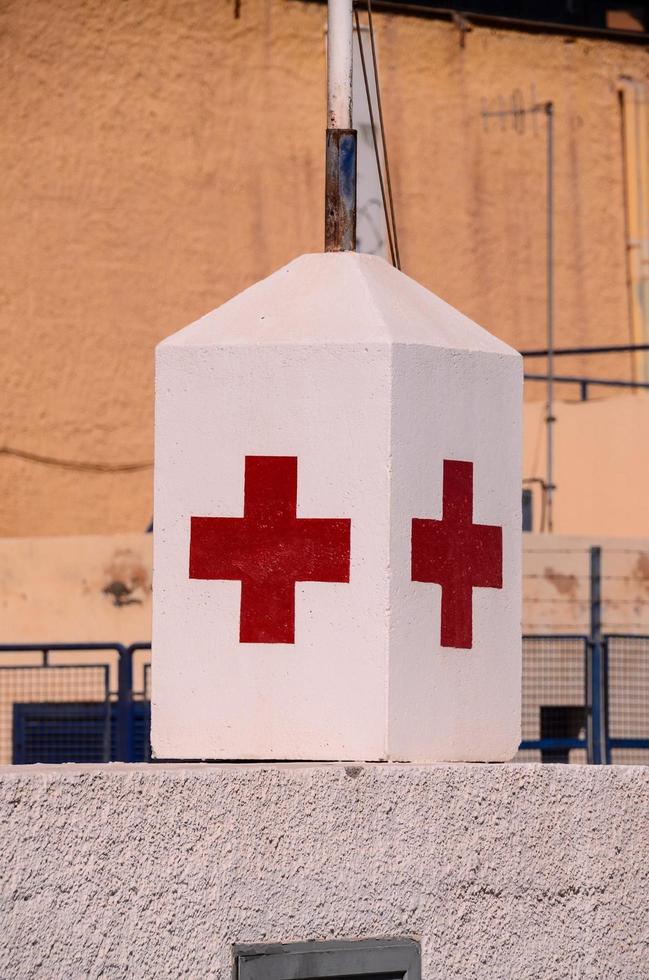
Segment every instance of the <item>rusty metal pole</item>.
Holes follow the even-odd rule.
[[[325,224],[325,251],[345,251],[356,250],[356,177],[357,171],[356,132],[352,127],[352,48],[353,36],[352,13],[353,0],[328,0],[327,69],[327,126],[326,149]]]

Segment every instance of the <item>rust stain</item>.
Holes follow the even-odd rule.
[[[105,577],[106,583],[102,589],[103,594],[112,597],[114,605],[119,607],[134,604],[142,604],[151,588],[149,571],[139,555],[129,549],[117,549],[105,570]]]
[[[649,593],[649,553],[643,552],[638,555],[638,557],[632,572],[634,578],[636,579],[643,590]]]
[[[557,572],[553,567],[546,567],[544,570],[544,576],[555,588],[560,595],[576,600],[578,589],[578,580],[576,575]]]

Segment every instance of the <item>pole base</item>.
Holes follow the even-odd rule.
[[[352,129],[328,129],[326,137],[325,234],[325,251],[353,251],[356,247],[356,187],[357,165],[357,132]]]

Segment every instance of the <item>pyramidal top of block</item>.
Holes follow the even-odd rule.
[[[303,254],[266,278],[256,283],[208,314],[162,341],[162,346],[194,347],[198,348],[240,346],[391,344],[418,344],[443,348],[518,356],[517,352],[421,285],[377,256],[352,252]]]

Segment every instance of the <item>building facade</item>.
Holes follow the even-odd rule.
[[[151,518],[153,348],[159,340],[301,253],[322,249],[323,213],[325,6],[301,0],[254,0],[144,5],[59,3],[56,10],[36,0],[5,4],[0,17],[0,88],[5,136],[1,146],[3,226],[0,269],[3,410],[0,469],[0,534],[13,536],[144,531]],[[554,109],[554,246],[555,344],[560,347],[638,343],[648,340],[642,250],[646,245],[647,92],[649,61],[641,35],[534,29],[424,14],[395,5],[375,11],[377,54],[403,270],[519,350],[546,346],[546,135],[544,114],[484,118],[486,113],[552,101]],[[647,376],[641,353],[556,360],[556,373],[638,380]],[[564,462],[558,474],[557,530],[571,532],[568,498],[572,477]],[[579,385],[558,385],[559,398],[579,400]],[[544,383],[529,381],[527,398],[543,399]],[[528,362],[529,371],[545,372],[544,360]],[[535,418],[528,425],[528,445],[536,440]],[[526,478],[544,477],[540,463]],[[605,531],[626,534],[612,522]],[[592,386],[592,396],[611,393]],[[638,533],[649,533],[648,516]]]

